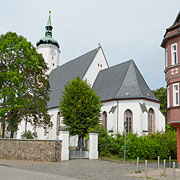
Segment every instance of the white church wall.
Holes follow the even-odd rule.
[[[132,125],[133,129],[133,133],[138,133],[136,134],[140,135],[142,131],[141,126],[141,117],[142,111],[139,104],[139,100],[125,100],[123,101],[119,101],[119,126],[118,131],[121,133],[123,133],[124,129],[124,125],[125,111],[129,109],[132,113],[132,117],[133,121]]]
[[[83,78],[83,80],[87,79],[89,82],[92,88],[92,84],[93,85],[96,78],[100,70],[102,70],[108,68],[108,65],[106,60],[103,54],[103,52],[101,48],[100,48],[91,64]]]
[[[158,126],[157,131],[165,131],[165,116],[163,115],[161,111],[159,111],[159,117],[160,121],[158,121]]]
[[[17,138],[17,139],[21,139],[21,137],[23,133],[23,132],[25,129],[25,121],[23,121],[18,125]]]
[[[107,127],[108,131],[112,129],[114,133],[117,134],[117,132],[121,134],[124,132],[124,112],[128,109],[132,111],[133,115],[133,132],[136,133],[140,134],[140,133],[142,130],[142,124],[141,126],[142,118],[143,118],[142,115],[139,103],[139,101],[135,100],[130,100],[126,101],[112,101],[103,103],[103,108],[102,106],[101,112],[106,111],[107,113]],[[110,109],[111,111],[112,106],[117,106],[116,111],[115,109],[114,113],[109,113]]]
[[[51,117],[51,122],[53,123],[53,127],[49,129],[48,130],[47,139],[52,140],[57,139],[56,133],[57,127],[57,117],[59,110],[59,108],[52,108],[54,109],[49,109],[48,112]]]
[[[142,128],[142,134],[146,134],[147,136],[148,132],[148,114],[149,113],[145,112],[141,115],[143,116],[142,123],[143,123]]]
[[[165,131],[165,118],[163,114],[161,113],[160,109],[160,105],[161,104],[150,101],[145,101],[145,102],[148,112],[151,107],[154,111],[155,115],[155,131]]]
[[[107,127],[108,131],[113,130],[113,134],[114,132],[116,135],[117,131],[117,107],[113,114],[111,111],[110,113],[110,111],[112,107],[112,106],[116,106],[117,104],[117,102],[115,101],[112,101],[108,102],[102,103],[101,111],[101,115],[104,111],[107,113]],[[102,121],[100,122],[102,125]],[[102,120],[102,116],[101,119]]]
[[[25,128],[26,124],[25,126],[25,120],[22,120],[20,124],[18,125],[18,129],[16,139],[22,139],[23,137],[22,136],[25,132]],[[33,126],[29,123],[27,123],[27,127],[26,129],[27,133],[29,131],[31,131],[33,134],[34,130]]]
[[[151,101],[143,100],[127,100],[121,101],[123,100],[120,101],[111,101],[102,103],[101,113],[103,113],[105,110],[107,114],[107,128],[108,132],[113,130],[113,134],[117,134],[117,132],[121,134],[124,132],[124,114],[127,109],[131,110],[133,114],[133,133],[137,133],[138,135],[147,134],[148,134],[148,113],[146,112],[143,113],[142,111],[139,103],[145,103],[148,112],[151,107],[154,111],[155,115],[155,131],[165,131],[165,118],[159,109],[160,105],[157,103]],[[44,128],[38,128],[36,129],[38,137],[38,139],[47,139],[52,140],[60,138],[56,136],[57,122],[57,115],[59,111],[59,108],[55,108],[53,109],[48,110],[49,115],[50,113],[52,124],[53,122],[53,126],[52,128],[47,130],[47,133],[45,137],[44,134]],[[22,121],[20,125],[18,126],[19,130],[17,132],[17,139],[21,139],[22,135],[25,131],[25,121]],[[70,145],[73,146],[77,146],[78,136],[71,136],[70,139]],[[31,132],[35,132],[32,126],[28,122],[27,127],[27,131],[30,130]],[[63,122],[63,117],[60,117],[60,127],[64,126]],[[117,106],[114,112],[110,112],[110,111],[113,106]]]
[[[53,140],[57,138],[56,136],[57,122],[57,113],[59,112],[59,108],[56,108],[48,110],[48,112],[51,117],[51,122],[53,123],[53,127],[48,129],[47,128],[47,132],[45,136],[44,131],[45,131],[43,127],[36,128],[37,135],[37,139],[41,139],[43,140],[47,139],[49,140]],[[19,124],[17,134],[17,139],[21,139],[23,134],[25,131],[25,122],[24,120]],[[29,123],[27,123],[27,131],[29,130],[33,133],[34,133],[34,129],[32,125]]]
[[[122,100],[120,101],[116,101],[104,102],[103,105],[101,109],[101,113],[103,113],[105,110],[107,113],[107,130],[114,130],[112,131],[116,134],[117,132],[121,134],[124,132],[124,118],[125,111],[129,109],[130,110],[132,111],[133,123],[133,133],[137,133],[139,135],[148,134],[148,113],[146,112],[143,113],[142,111],[139,103],[145,103],[148,111],[151,107],[154,110],[155,114],[155,131],[158,131],[165,130],[165,119],[161,112],[160,113],[159,107],[160,107],[159,103],[151,102],[153,101],[141,100]],[[110,109],[111,111],[112,106],[117,106],[116,111],[115,109],[114,113],[109,113]],[[118,114],[117,116],[117,112],[119,112]],[[118,122],[117,120],[118,118]]]

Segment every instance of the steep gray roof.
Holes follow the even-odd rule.
[[[62,97],[62,93],[64,89],[64,86],[74,78],[78,77],[78,76],[82,79],[89,67],[94,58],[98,51],[100,47],[97,48],[81,56],[62,65],[53,70],[52,71],[49,78],[51,90],[50,95],[50,101],[48,102],[48,106],[49,110],[51,108],[57,107],[59,106],[60,98]]]
[[[101,100],[102,101],[117,99],[132,99],[143,98],[160,102],[159,101],[154,95],[143,78],[133,60],[131,60],[126,62],[100,71],[93,86],[93,88],[97,93]]]

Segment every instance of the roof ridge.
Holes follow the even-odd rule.
[[[99,47],[97,48],[96,48],[81,55],[75,58],[70,60],[71,61],[68,61],[61,65],[51,71],[51,72],[56,70],[57,69],[58,69],[63,66],[68,64],[75,60],[79,59],[79,58],[88,54],[89,53],[91,53],[96,50],[97,50],[96,54],[97,53],[100,47]],[[93,57],[93,59],[94,59],[94,58]],[[50,72],[50,74],[51,74],[51,73]]]
[[[136,76],[135,77],[138,84],[138,87],[141,93],[142,94],[143,94],[140,87],[137,77],[136,70],[135,72]],[[134,62],[133,60],[132,64],[133,62],[134,69],[135,71],[135,68],[139,71],[135,63]]]
[[[105,69],[100,70],[99,72],[100,72],[113,68],[117,66],[120,66],[121,65],[129,62],[132,61],[134,62],[133,59],[130,59],[130,60],[123,62],[119,64],[114,65]]]
[[[136,79],[137,79],[138,87],[141,87],[140,84],[139,84],[140,82],[138,81],[137,76],[139,74],[141,78],[144,82],[147,88],[152,94],[155,97],[156,101],[159,101],[156,96],[152,93],[152,90],[149,88],[148,84],[146,82],[144,79],[141,73],[134,62],[134,66],[136,69],[135,73],[136,73]],[[142,92],[141,88],[139,88],[141,92],[141,94],[143,95],[144,98],[144,92]],[[150,96],[150,94],[149,93],[146,93],[146,96]],[[139,73],[137,74],[137,73]]]
[[[123,84],[125,78],[126,78],[128,70],[129,70],[130,66],[130,65],[133,60],[132,59],[123,63],[129,63],[129,65],[125,74],[122,84],[121,83],[118,89],[117,87],[117,90],[113,97],[114,99],[121,88]],[[122,62],[121,64],[123,64]],[[119,65],[120,65],[120,64],[119,63]]]

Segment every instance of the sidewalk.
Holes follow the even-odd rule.
[[[161,180],[161,179],[166,180],[171,180],[173,175],[173,169],[171,168],[166,168],[166,176],[164,176],[164,170],[162,169],[148,169],[147,177],[152,179]],[[145,177],[145,171],[140,172],[142,173],[134,173],[127,175],[130,177],[146,178]],[[176,169],[175,172],[176,170],[176,180],[180,180],[180,169]]]

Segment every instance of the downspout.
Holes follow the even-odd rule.
[[[118,127],[119,115],[119,101],[117,99],[117,135],[118,133]]]

